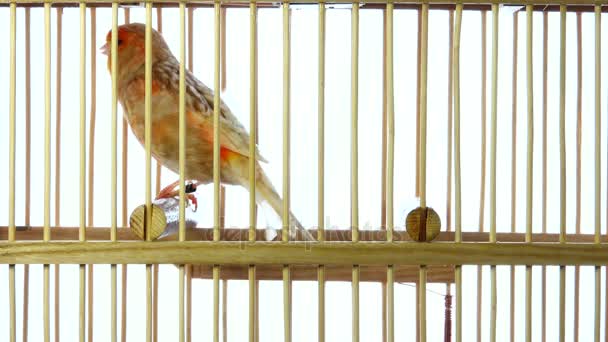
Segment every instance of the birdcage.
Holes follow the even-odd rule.
[[[4,103],[0,119],[2,170],[0,209],[0,327],[2,341],[221,341],[396,341],[608,340],[608,279],[601,266],[608,264],[602,207],[608,208],[602,180],[608,174],[602,148],[608,140],[602,84],[608,76],[601,68],[605,10],[603,1],[411,1],[405,0],[276,2],[261,0],[206,1],[0,0],[0,43],[6,52],[0,55],[0,102]],[[171,122],[157,123],[160,110],[155,31],[160,32],[174,55]],[[241,122],[243,188],[230,187],[224,131],[231,114]],[[138,100],[141,122],[132,121],[133,105],[126,104],[120,64],[135,61],[141,64]],[[260,205],[260,168],[280,191],[280,223]],[[125,58],[121,25],[137,21],[146,25],[138,45],[141,60]],[[200,153],[205,156],[209,187],[196,186],[186,169]],[[170,134],[173,175],[157,148],[162,134]],[[154,199],[162,187],[179,177],[178,186],[164,204]],[[206,135],[187,135],[200,124],[191,114],[205,111]],[[192,95],[193,76],[208,84],[209,93]],[[203,139],[209,147],[192,153],[187,144]],[[269,161],[259,168],[256,144]],[[303,229],[293,232],[291,213],[300,220]],[[196,214],[188,201],[196,197],[199,203]],[[99,56],[107,34],[106,56]],[[235,112],[223,108],[222,98]]]

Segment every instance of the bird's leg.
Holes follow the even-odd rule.
[[[156,199],[168,198],[175,197],[179,195],[179,190],[176,190],[179,184],[179,180],[172,183],[161,190],[157,195]],[[185,184],[185,191],[187,199],[191,202],[194,207],[194,211],[197,211],[198,204],[196,196],[193,194],[196,190],[199,182],[193,182]]]
[[[179,180],[178,180],[165,187],[157,194],[156,199],[169,198],[176,196],[179,193],[175,190],[179,184]]]

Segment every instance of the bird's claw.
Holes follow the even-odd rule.
[[[198,202],[194,192],[196,192],[197,187],[198,183],[192,182],[194,183],[186,183],[185,188],[186,197],[188,200],[188,206],[193,205],[194,207],[193,212],[196,212],[198,207]],[[161,190],[156,197],[157,201],[159,199],[177,197],[179,196],[179,191],[175,189],[179,186],[179,181],[176,181]]]

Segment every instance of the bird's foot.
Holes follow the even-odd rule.
[[[191,182],[185,184],[185,189],[186,197],[188,200],[188,205],[192,204],[194,207],[193,211],[195,212],[197,211],[198,203],[196,196],[194,194],[197,188],[198,182]],[[161,190],[158,194],[156,198],[157,199],[170,198],[179,196],[179,190],[177,189],[179,185],[179,181],[175,181]]]

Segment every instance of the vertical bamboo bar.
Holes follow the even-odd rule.
[[[60,226],[60,213],[61,181],[61,100],[62,88],[61,84],[62,64],[62,26],[63,8],[59,7],[56,10],[56,58],[55,63],[56,73],[55,86],[56,90],[55,95],[55,162],[54,178],[55,186],[54,200],[55,204],[54,213],[54,218],[55,226]],[[58,321],[56,318],[55,323],[55,329],[59,328]],[[58,338],[59,335],[56,333],[54,338]]]
[[[487,114],[487,88],[486,84],[487,76],[487,60],[486,56],[487,46],[487,15],[486,11],[481,11],[481,95],[481,144],[480,155],[481,165],[479,223],[479,231],[484,232],[485,197],[486,181],[486,136],[487,126],[486,122]],[[482,284],[483,270],[481,265],[477,265],[477,316],[476,341],[481,342],[482,320]]]
[[[9,325],[9,341],[13,342],[17,341],[17,321],[16,316],[17,318],[16,308],[17,308],[15,300],[15,265],[9,265],[8,272],[8,289],[10,318]]]
[[[90,86],[91,93],[90,98],[89,136],[88,165],[89,170],[87,189],[88,187],[88,198],[87,202],[88,208],[88,226],[91,227],[94,225],[94,157],[96,113],[96,61],[97,51],[94,44],[90,44],[91,48],[90,55],[91,53],[90,72],[91,77]],[[93,291],[94,269],[94,265],[88,265],[87,286],[87,326],[88,341],[93,342],[93,329],[94,323],[93,312],[94,295]],[[91,22],[90,41],[96,42],[96,10],[93,6],[90,11]]]
[[[454,160],[455,192],[455,242],[461,242],[461,156],[460,133],[460,45],[463,4],[457,4],[455,11],[455,18],[453,40],[453,57],[452,61],[453,83],[453,94],[454,112]],[[456,331],[455,338],[456,342],[462,342],[462,267],[457,265],[455,269],[456,303]]]
[[[158,266],[156,263],[154,266],[154,276],[155,282],[153,298],[154,302],[154,319],[153,317],[154,325],[154,341],[157,341],[157,301],[158,288],[157,284]],[[161,179],[162,167],[161,162],[155,161],[156,166],[155,183],[155,191],[156,193],[160,192],[161,188]],[[163,30],[162,19],[162,7],[156,7],[157,21],[157,31],[162,34]]]
[[[112,26],[111,49],[112,106],[111,123],[111,172],[111,223],[110,238],[113,243],[117,238],[117,147],[117,71],[118,25],[118,3],[113,2],[112,5]],[[116,264],[111,264],[111,325],[110,336],[112,342],[116,342],[117,338],[117,268]]]
[[[122,207],[122,227],[127,227],[127,212],[128,190],[128,123],[125,117],[122,122],[122,173],[121,175],[122,187],[121,191],[122,195],[121,201]],[[127,277],[128,275],[127,264],[123,264],[121,270],[121,342],[126,342],[127,320]],[[129,8],[124,8],[124,23],[130,23],[130,12]]]
[[[425,209],[426,205],[426,139],[426,132],[427,90],[427,71],[428,30],[428,11],[429,7],[428,3],[423,3],[421,9],[421,33],[420,56],[420,66],[421,70],[420,83],[420,161],[419,172],[420,184],[419,188],[420,194],[420,206]]]
[[[255,341],[256,337],[256,327],[255,323],[256,315],[256,280],[255,282],[256,276],[256,270],[255,266],[249,266],[248,270],[249,288],[249,313],[248,311],[249,317],[249,341]]]
[[[526,50],[527,70],[527,112],[528,110],[527,125],[528,134],[527,141],[527,179],[526,202],[527,206],[526,211],[526,228],[525,241],[531,243],[532,239],[533,197],[533,153],[534,137],[533,84],[533,5],[526,5],[527,31],[527,46]],[[526,265],[526,274],[525,325],[525,337],[527,342],[531,342],[532,338],[532,265]]]
[[[290,11],[289,2],[283,2],[282,8],[283,58],[283,159],[283,208],[282,219],[283,223],[282,236],[282,242],[289,242],[290,218],[290,162],[290,77]],[[283,281],[283,312],[284,334],[284,342],[291,342],[291,292],[290,269],[288,265],[283,265],[282,275]]]
[[[416,134],[415,167],[415,196],[418,197],[420,196],[420,93],[421,71],[421,57],[422,17],[422,10],[418,8],[417,17],[418,28],[417,35],[417,71],[416,94]],[[417,341],[418,339],[418,332],[417,334]]]
[[[516,233],[516,218],[517,178],[517,85],[518,63],[518,11],[513,12],[513,54],[512,59],[513,63],[512,80],[512,116],[511,155],[511,232]],[[515,342],[515,276],[516,270],[514,265],[510,265],[510,281],[509,285],[510,291],[510,305],[509,316],[510,338],[511,342]]]
[[[497,134],[497,88],[498,84],[497,79],[498,55],[498,29],[499,9],[497,4],[492,4],[493,23],[492,36],[492,72],[491,127],[491,145],[490,160],[491,160],[490,173],[490,243],[496,243],[496,156]],[[494,264],[491,268],[491,302],[490,335],[490,341],[495,342],[496,338],[496,316],[497,311],[496,302],[497,298],[496,277],[496,267]]]
[[[54,218],[55,226],[60,226],[60,222],[61,204],[60,200],[61,196],[61,109],[61,92],[62,58],[62,24],[63,8],[59,7],[56,10],[57,19],[56,23],[56,81],[55,86],[56,90],[55,105],[55,169],[54,180],[55,184],[54,203],[55,203]],[[60,312],[59,308],[60,298],[60,265],[54,264],[54,299],[55,303],[54,310],[54,338],[56,342],[60,341]]]
[[[319,5],[318,52],[318,63],[319,67],[318,72],[318,168],[317,172],[318,180],[318,215],[317,219],[318,231],[317,238],[319,242],[325,242],[325,236],[324,232],[325,226],[324,220],[325,212],[325,149],[325,42],[326,36],[325,32],[326,22],[326,9],[324,0],[320,0]],[[318,282],[318,342],[325,342],[325,265],[319,265],[317,274]]]
[[[97,57],[97,51],[95,44],[91,44],[91,110],[89,118],[89,180],[88,184],[89,194],[89,198],[87,202],[88,208],[88,225],[93,227],[93,217],[95,212],[93,202],[94,195],[95,163],[95,126],[97,106]],[[88,301],[87,316],[88,321],[87,330],[87,338],[89,342],[93,342],[93,265],[89,265],[89,269],[87,281],[87,303]],[[96,10],[93,6],[91,9],[91,43],[97,40],[97,14]]]
[[[121,226],[126,228],[128,214],[127,210],[128,190],[128,172],[127,174],[128,166],[128,123],[125,117],[122,121],[122,162],[121,187],[122,185],[121,192],[122,196],[121,200],[122,208],[122,222]],[[127,24],[130,22],[130,8],[124,8],[124,23]]]
[[[596,4],[595,9],[595,152],[595,200],[594,243],[599,244],[601,231],[601,215],[600,211],[601,203],[601,195],[600,191],[601,187],[601,6]],[[601,299],[601,267],[595,266],[595,296],[594,319],[594,342],[600,342],[600,331],[601,309],[600,303]]]
[[[180,54],[179,77],[179,229],[178,238],[180,242],[184,242],[186,237],[185,198],[185,191],[186,145],[185,91],[185,77],[186,73],[185,69],[186,61],[186,19],[185,2],[179,2],[179,14],[180,20],[179,24],[180,34]],[[179,292],[178,296],[179,306],[179,326],[178,337],[180,342],[185,342],[185,298],[184,289],[185,265],[180,265],[178,278],[179,286]]]
[[[80,94],[80,160],[79,171],[80,179],[79,228],[79,241],[83,243],[86,239],[86,144],[86,3],[82,2],[79,4],[80,14],[80,82],[79,86]],[[85,278],[85,264],[80,264],[79,269],[79,341],[85,342],[85,319],[86,315],[85,302],[86,289]]]
[[[394,73],[393,50],[394,38],[393,34],[394,28],[394,5],[392,1],[389,1],[386,6],[386,76],[386,100],[387,135],[386,196],[386,218],[387,242],[393,242],[394,224],[394,143],[395,138],[394,107]],[[386,320],[387,324],[386,331],[387,342],[394,342],[394,265],[388,265],[387,270],[386,293]]]
[[[191,341],[192,313],[192,265],[186,265],[185,273],[186,281],[186,306],[185,311],[186,315],[185,330],[185,340],[189,342]],[[188,70],[193,73],[193,17],[194,8],[189,6],[187,14],[188,15],[187,22],[188,27],[187,28],[188,31],[187,36],[187,56]]]
[[[256,225],[257,221],[256,198],[256,184],[255,177],[257,161],[256,153],[257,139],[257,5],[255,0],[251,0],[249,5],[250,13],[250,95],[250,106],[249,167],[249,236],[248,238],[249,242],[255,242],[256,238]],[[249,293],[249,342],[255,342],[256,334],[256,269],[254,265],[250,265],[248,269]],[[223,50],[225,56],[225,44],[222,44]],[[225,83],[225,75],[222,71],[222,75]],[[223,31],[225,37],[225,27],[223,27]]]
[[[257,161],[256,160],[256,136],[257,128],[256,122],[257,92],[257,51],[256,47],[257,33],[257,7],[256,0],[251,0],[250,3],[250,63],[250,108],[249,112],[250,116],[249,157],[249,185],[250,189],[249,194],[249,242],[255,241],[256,227],[256,189],[255,174]]]
[[[582,23],[582,17],[580,12],[576,12],[577,26],[577,115],[576,138],[576,188],[575,221],[575,230],[576,234],[580,234],[581,230],[580,226],[581,216],[581,159],[582,109]],[[580,300],[580,266],[575,266],[574,297],[574,341],[579,342]]]
[[[149,1],[145,3],[145,103],[144,107],[145,113],[145,136],[144,140],[145,144],[145,202],[146,206],[145,229],[145,241],[151,241],[150,231],[151,223],[151,132],[152,75],[152,2]],[[152,265],[148,264],[146,266],[146,321],[145,334],[147,342],[152,342]]]
[[[387,230],[387,220],[386,216],[387,212],[387,162],[387,142],[388,138],[387,127],[387,115],[388,98],[387,91],[387,40],[387,8],[382,8],[383,29],[382,38],[383,45],[382,52],[382,117],[381,122],[382,126],[381,141],[381,172],[380,221],[380,230]],[[383,281],[381,284],[381,342],[387,342],[387,332],[388,324],[387,319],[388,315],[387,308],[388,301],[387,286],[387,282]],[[387,278],[389,276],[387,267]]]
[[[44,140],[45,144],[44,151],[44,217],[43,238],[44,242],[50,242],[50,203],[51,181],[51,149],[51,72],[51,8],[50,3],[44,3],[44,10],[45,40],[45,74],[44,78],[45,98],[45,127]],[[43,267],[43,322],[44,342],[50,342],[50,305],[49,280],[50,266],[46,263]]]
[[[9,98],[9,206],[8,210],[9,220],[9,234],[8,238],[9,242],[15,241],[16,226],[15,221],[15,156],[16,134],[16,38],[16,2],[10,2],[10,53]],[[10,318],[9,327],[9,341],[16,342],[16,310],[15,277],[15,265],[9,265],[9,314]]]
[[[420,87],[420,175],[420,207],[426,208],[426,154],[427,132],[427,95],[428,39],[428,13],[429,7],[428,3],[423,3],[421,9],[421,45],[420,54],[421,60],[420,64],[421,68]],[[419,272],[419,286],[418,290],[419,300],[419,316],[420,342],[426,342],[426,266],[421,265]]]
[[[25,88],[25,176],[25,216],[24,221],[26,226],[30,226],[30,209],[31,187],[31,87],[31,63],[30,48],[31,50],[30,31],[31,23],[30,8],[26,8],[25,11]],[[23,278],[23,311],[22,328],[23,342],[27,342],[28,330],[29,312],[29,265],[24,265]]]
[[[358,92],[359,88],[358,81],[359,53],[359,4],[356,0],[352,5],[351,20],[351,218],[352,242],[358,242],[359,240],[358,187]],[[359,342],[359,285],[360,271],[358,265],[353,265],[352,272],[352,342]]]
[[[220,240],[220,147],[220,123],[219,119],[220,115],[220,54],[221,0],[216,0],[214,4],[214,53],[215,57],[214,62],[214,90],[213,109],[214,107],[213,122],[214,126],[213,143],[214,207],[214,225],[213,240],[216,242]],[[219,275],[220,269],[218,265],[214,265],[213,270],[213,328],[213,342],[219,342]]]
[[[448,123],[447,136],[448,141],[447,146],[447,165],[446,176],[447,180],[446,203],[446,228],[448,232],[452,230],[452,162],[453,140],[453,78],[453,53],[454,17],[454,10],[450,9],[448,19],[448,39],[449,43],[448,52],[448,89],[447,104],[448,102],[447,119]],[[452,335],[451,318],[448,321],[447,316],[444,321],[444,340],[450,340]],[[446,283],[446,301],[448,297],[452,298],[452,286],[450,283]]]
[[[446,194],[446,231],[452,231],[452,188],[453,138],[453,70],[454,36],[454,11],[449,9],[448,24],[448,39],[449,43],[448,54],[448,64],[447,105],[447,154],[446,185],[447,189]],[[446,289],[448,293],[451,287],[449,284]]]
[[[351,220],[352,238],[353,242],[359,241],[358,226],[359,222],[358,211],[358,93],[359,85],[358,87],[359,48],[359,2],[354,2],[352,6],[351,19]]]
[[[548,92],[547,89],[547,78],[548,74],[547,70],[548,60],[548,14],[545,10],[543,13],[543,96],[543,118],[542,167],[542,191],[543,195],[541,212],[542,218],[542,233],[546,233],[547,205],[547,105],[548,101],[547,96]],[[542,266],[541,303],[541,341],[546,342],[546,266]]]
[[[560,157],[560,243],[566,243],[566,172],[565,129],[565,115],[566,77],[565,71],[566,67],[566,5],[560,5],[560,91],[559,114]],[[560,266],[559,311],[559,342],[565,341],[565,294],[566,270],[564,265]]]

